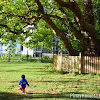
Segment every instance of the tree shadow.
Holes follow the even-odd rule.
[[[32,69],[30,70],[39,69],[48,69],[46,68],[36,68],[32,67],[34,68],[24,68],[27,69]]]
[[[16,93],[18,94],[14,93],[4,92],[0,92],[0,100],[22,100],[27,99],[25,100],[30,99],[43,99],[47,98],[52,100],[53,98],[58,99],[63,99],[68,100],[66,99],[74,100],[78,100],[76,99],[82,100],[80,99],[85,100],[92,100],[90,99],[95,100],[100,100],[99,98],[94,99],[90,98],[74,98],[71,96],[69,95],[72,94],[68,92],[67,94],[66,92],[62,93],[53,94],[49,93],[34,93],[20,94]],[[73,93],[76,94],[83,94],[81,93]]]

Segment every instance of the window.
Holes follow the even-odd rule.
[[[23,46],[21,46],[21,51],[23,51]]]

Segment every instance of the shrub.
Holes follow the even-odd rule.
[[[46,60],[44,59],[48,60],[51,58],[47,56],[44,56],[43,59]]]

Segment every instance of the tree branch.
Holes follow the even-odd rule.
[[[57,36],[65,43],[63,44],[67,44],[65,46],[67,49],[70,55],[78,55],[78,52],[77,51],[73,49],[71,44],[66,37],[67,36],[63,33],[65,32],[61,30],[57,27],[56,26],[52,21],[47,14],[45,14],[44,19],[54,31]]]
[[[39,9],[37,10],[39,11],[43,14],[44,14],[44,10],[42,5],[40,1],[39,0],[35,0],[36,4],[37,4]]]
[[[4,34],[3,32],[1,35],[0,33],[0,39]]]
[[[25,4],[29,12],[30,9],[27,3],[27,0],[25,2]]]
[[[63,13],[65,18],[64,19],[63,21],[68,23],[71,31],[72,31],[76,38],[81,41],[83,37],[83,36],[80,31],[81,30],[77,30],[74,26],[70,19],[71,18],[67,18],[67,15],[63,9],[64,8],[59,8],[59,10]],[[65,24],[65,26],[66,26],[66,25]]]
[[[4,27],[9,30],[9,32],[13,33],[14,34],[18,34],[16,35],[23,33],[24,34],[28,32],[26,31],[25,33],[23,29],[24,27],[22,29],[14,31],[10,29],[7,25],[0,24],[0,26]],[[26,26],[26,25],[25,24],[25,26]]]
[[[18,34],[18,32],[13,31],[6,25],[0,24],[0,26],[2,26],[8,29],[9,31],[10,32],[16,34]]]
[[[65,7],[70,9],[73,13],[74,14],[77,21],[81,29],[82,30],[90,33],[92,33],[88,35],[92,37],[93,37],[94,33],[95,35],[95,30],[94,26],[90,24],[87,22],[86,21],[83,16],[80,9],[75,1],[76,0],[70,0],[70,2],[64,2],[61,0],[55,0],[61,7]]]

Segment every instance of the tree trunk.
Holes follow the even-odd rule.
[[[99,54],[98,50],[99,51],[98,45],[96,45],[97,42],[92,39],[87,37],[87,41],[85,37],[85,40],[83,43],[84,45],[83,49],[84,47],[83,54],[86,55],[98,56]],[[84,40],[84,39],[83,38],[83,40]]]
[[[94,25],[94,17],[93,10],[92,1],[90,0],[83,0],[85,13],[85,20],[90,24]]]
[[[85,47],[86,45],[84,53],[86,55],[94,55],[92,56],[97,55],[99,55],[99,51],[98,40],[96,36],[96,30],[93,32],[95,33],[90,32],[86,32],[87,36],[86,37],[87,41],[84,41],[83,45],[84,44]],[[86,22],[92,25],[94,28],[95,30],[94,16],[93,11],[92,1],[90,0],[83,0],[84,5],[85,17]],[[85,32],[84,33],[85,35]]]
[[[10,56],[11,54],[9,50],[8,57],[8,62],[10,62]]]

